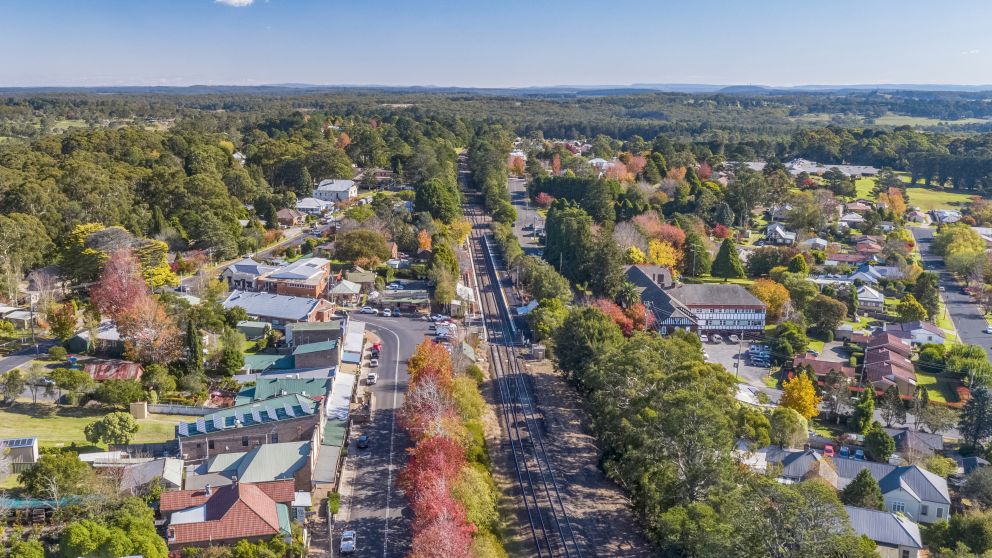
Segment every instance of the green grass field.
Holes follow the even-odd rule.
[[[924,372],[916,372],[918,386],[925,387],[928,389],[930,399],[941,403],[954,402],[958,400],[955,388],[959,383],[957,380]]]
[[[90,446],[84,436],[84,427],[105,415],[107,411],[72,407],[57,407],[46,404],[35,405],[19,402],[10,407],[0,409],[0,438],[31,436],[38,437],[41,446],[65,446],[75,443],[80,446]],[[139,420],[139,430],[133,442],[142,443],[162,442],[174,438],[174,426],[184,418],[177,415],[164,415],[150,414],[148,419]]]
[[[856,197],[872,200],[876,199],[873,190],[876,183],[876,178],[859,178],[855,180],[856,193]]]
[[[875,119],[875,124],[882,126],[903,126],[907,125],[914,126],[961,125],[989,122],[985,119],[973,118],[968,118],[956,120],[942,120],[924,117],[920,117],[894,114],[888,114]]]
[[[929,189],[931,188],[911,187],[907,189],[909,207],[910,206],[920,207],[923,211],[928,211],[932,209],[947,209],[960,208],[969,202],[972,195],[948,191]]]
[[[753,279],[744,278],[738,279],[729,279],[725,281],[723,278],[708,276],[704,276],[697,278],[699,282],[705,283],[719,283],[738,284],[746,286],[755,283]]]

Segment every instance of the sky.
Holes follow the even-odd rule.
[[[992,84],[992,3],[987,0],[678,0],[223,0],[0,0],[0,86],[235,85],[302,83],[325,85],[417,85],[483,87],[517,87],[563,85],[618,85],[656,83],[752,84],[783,86],[817,84]]]

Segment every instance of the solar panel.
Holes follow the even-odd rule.
[[[215,416],[213,419],[213,425],[216,430],[223,430],[225,427],[225,419],[220,416]]]
[[[284,404],[284,410],[286,414],[290,417],[295,417],[295,415],[294,411],[292,407],[289,403],[285,403],[287,404]]]
[[[260,414],[259,409],[252,409],[251,414],[252,418],[255,423],[261,423],[262,419]]]
[[[266,412],[270,420],[274,420],[272,421],[278,420],[277,413],[275,408],[266,407]]]
[[[189,424],[184,422],[180,422],[179,424],[178,422],[178,431],[179,435],[184,436],[188,436],[189,434]]]
[[[197,418],[195,422],[197,429],[198,433],[206,433],[206,423],[204,418],[200,417],[198,418]]]

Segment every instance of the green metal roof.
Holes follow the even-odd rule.
[[[295,355],[326,351],[335,349],[337,346],[337,340],[329,340],[320,342],[299,345],[294,349],[293,354]]]
[[[245,452],[217,455],[210,460],[207,472],[229,475],[237,475],[239,482],[256,483],[293,478],[296,472],[306,465],[311,451],[311,441],[265,444]]]
[[[288,506],[284,504],[277,503],[276,506],[280,531],[282,534],[287,535],[291,534],[290,516]]]
[[[343,329],[343,320],[339,319],[336,319],[325,322],[300,322],[287,324],[287,329],[291,329],[295,332],[302,331],[308,331],[339,330]]]
[[[347,421],[336,419],[327,419],[325,425],[322,438],[322,445],[342,447],[344,443],[347,425]]]
[[[325,396],[333,383],[332,378],[260,378],[256,381],[255,386],[243,388],[236,397],[235,404],[240,405],[255,401],[265,400],[280,395],[284,390],[288,394],[305,394],[309,396]]]
[[[295,367],[295,361],[291,355],[281,355],[260,354],[256,355],[244,355],[245,366],[250,370],[282,369],[287,370]]]
[[[186,423],[187,436],[194,436],[218,431],[215,424],[215,418],[220,420],[225,430],[235,428],[238,420],[243,427],[308,416],[313,416],[319,412],[319,402],[296,393],[259,402],[235,406],[220,410],[202,417],[205,433],[196,426],[198,421]],[[176,427],[177,437],[185,437],[178,433],[181,424]],[[292,416],[286,412],[287,405],[293,412]],[[275,414],[274,420],[268,410]],[[260,420],[255,420],[256,413]]]

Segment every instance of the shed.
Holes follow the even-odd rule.
[[[143,369],[141,365],[137,363],[128,361],[101,361],[97,362],[92,362],[84,366],[84,370],[96,381],[117,380],[139,380],[143,373]]]
[[[249,340],[255,340],[260,339],[266,335],[272,328],[270,323],[262,321],[246,321],[237,322],[236,329],[246,336],[244,337]]]

